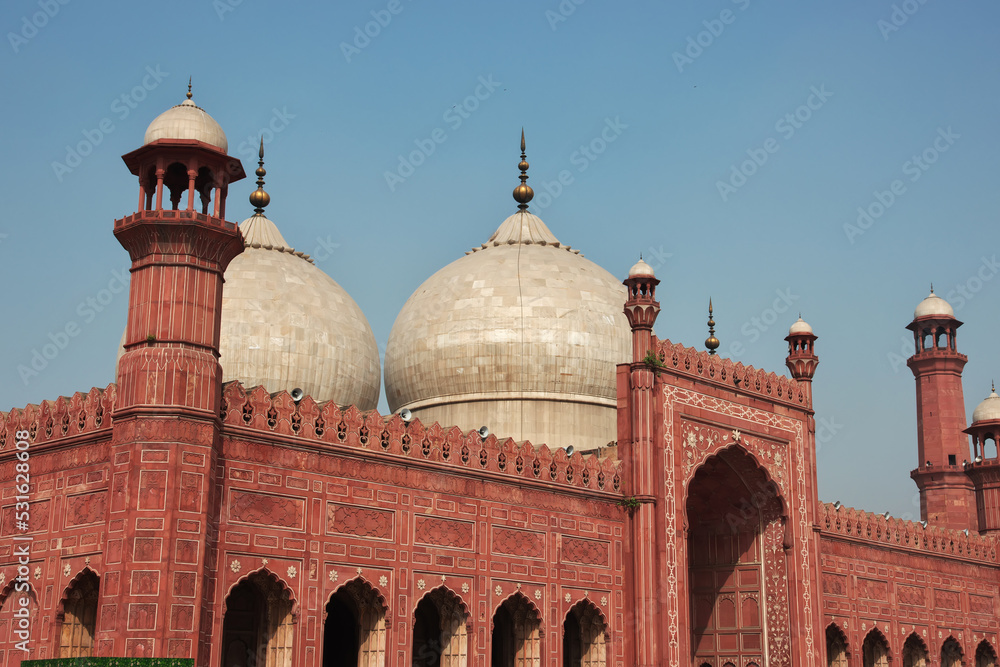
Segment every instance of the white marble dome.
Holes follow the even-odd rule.
[[[802,334],[813,334],[812,327],[800,317],[792,324],[789,330],[789,335]]]
[[[628,274],[629,278],[638,277],[655,277],[654,271],[651,266],[646,263],[641,257],[638,262],[631,267]]]
[[[262,214],[256,214],[240,224],[246,247],[227,267],[223,291],[220,354],[224,381],[239,380],[246,386],[262,385],[270,392],[300,388],[317,402],[331,400],[340,405],[356,405],[364,411],[377,407],[380,389],[379,351],[372,331],[362,311],[345,290],[301,253],[295,251],[287,244],[275,225]]]
[[[973,423],[987,421],[1000,420],[1000,396],[993,390],[990,395],[977,406],[973,414]]]
[[[574,250],[560,243],[537,216],[521,210],[504,221],[489,240],[428,278],[405,303],[392,328],[385,357],[385,384],[388,403],[393,412],[406,407],[425,423],[434,421],[467,429],[488,426],[497,436],[586,450],[605,445],[616,438],[616,364],[631,360],[631,333],[623,311],[627,291],[618,279]]]
[[[954,317],[954,313],[953,309],[949,303],[932,292],[919,303],[914,313],[914,318],[929,316],[941,316]]]
[[[227,137],[219,124],[205,111],[193,103],[190,98],[162,113],[151,122],[145,133],[143,146],[160,139],[192,139],[201,141],[217,148],[225,154],[228,150]]]

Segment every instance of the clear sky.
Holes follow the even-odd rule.
[[[0,341],[0,408],[17,407],[111,382],[128,299],[117,280],[129,259],[112,234],[112,220],[136,210],[137,184],[119,157],[139,146],[149,121],[184,98],[189,74],[194,79],[194,100],[220,123],[249,174],[261,132],[267,142],[268,215],[296,248],[308,253],[360,303],[382,347],[405,299],[432,273],[487,238],[514,208],[519,132],[525,127],[537,212],[559,238],[620,277],[642,252],[661,278],[658,336],[698,347],[706,336],[706,304],[712,296],[722,354],[784,373],[785,333],[800,311],[819,336],[815,402],[820,430],[820,498],[912,518],[919,512],[909,471],[917,465],[914,382],[904,362],[912,311],[933,284],[967,324],[959,331],[958,348],[969,356],[964,392],[969,415],[1000,371],[996,332],[1000,327],[997,239],[1000,73],[1000,5],[992,1],[892,0],[774,3],[752,0],[617,3],[593,1],[437,2],[422,0],[310,3],[227,0],[163,3],[8,0],[0,5],[0,79],[4,92],[1,173],[6,211],[0,224],[0,266],[5,294]],[[230,189],[229,219],[241,220],[250,214],[251,177]],[[18,373],[52,339],[65,344],[36,376]]]

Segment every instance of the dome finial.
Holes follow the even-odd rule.
[[[192,78],[190,75],[189,78],[188,90],[186,95],[187,99],[191,99],[192,97]]]
[[[263,138],[261,136],[259,152],[259,166],[255,172],[257,176],[257,190],[252,193],[249,198],[250,203],[255,206],[254,210],[256,214],[264,214],[264,208],[270,203],[270,197],[263,189],[266,172],[264,168],[264,149]]]
[[[521,140],[521,160],[518,167],[521,172],[520,176],[521,184],[514,189],[513,196],[518,205],[519,210],[523,211],[528,208],[528,203],[533,199],[533,189],[525,183],[528,179],[527,172],[529,165],[526,159],[524,131],[522,127]]]
[[[933,284],[931,281],[930,288],[930,293],[933,294],[934,294],[934,291]]]
[[[715,323],[713,317],[713,309],[712,300],[710,296],[709,307],[709,319],[707,323],[709,327],[709,337],[705,340],[705,345],[708,350],[710,355],[716,355],[716,349],[720,346],[720,342],[716,337],[714,331]]]

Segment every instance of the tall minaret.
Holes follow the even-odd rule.
[[[973,414],[973,424],[964,432],[972,436],[974,459],[966,468],[975,488],[978,529],[981,533],[1000,533],[1000,455],[997,450],[1000,439],[1000,397],[993,386],[990,395],[978,405]]]
[[[224,219],[228,185],[246,176],[238,160],[228,156],[225,133],[207,113],[193,103],[189,86],[186,100],[157,117],[147,129],[143,146],[122,157],[139,182],[139,211],[114,222],[114,234],[132,258],[127,328],[117,376],[117,395],[111,450],[111,483],[99,613],[94,642],[101,656],[194,658],[197,664],[208,664],[216,523],[218,514],[217,471],[222,373],[219,362],[221,306],[224,272],[231,259],[244,250],[238,225]]]
[[[797,321],[792,324],[785,339],[789,343],[786,364],[791,374],[792,378],[802,383],[806,394],[806,404],[811,410],[812,406],[812,382],[819,360],[814,348],[814,344],[818,337],[814,334],[810,325],[802,319],[801,314]]]
[[[627,607],[635,615],[626,619],[626,664],[647,667],[661,664],[666,646],[664,579],[662,573],[665,530],[663,508],[656,503],[657,496],[662,493],[664,481],[663,448],[655,443],[654,432],[663,397],[656,397],[656,365],[651,366],[655,352],[653,325],[661,308],[654,293],[659,282],[650,266],[640,259],[631,269],[624,283],[628,291],[624,310],[632,332],[632,364],[620,366],[618,380],[619,408],[619,442],[625,497],[634,503],[629,508],[630,517],[626,554],[630,576],[627,585]]]
[[[956,349],[956,331],[963,324],[955,318],[952,306],[932,292],[916,308],[913,321],[906,327],[914,332],[915,354],[906,361],[915,376],[918,426],[918,467],[910,473],[920,490],[921,518],[933,525],[957,530],[976,529],[977,523],[972,481],[965,472],[963,464],[969,457],[968,437],[963,432],[966,427],[965,408],[962,385],[962,371],[968,359]]]

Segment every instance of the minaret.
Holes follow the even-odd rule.
[[[916,308],[913,321],[906,327],[914,333],[915,354],[906,361],[916,380],[918,432],[918,467],[910,473],[920,491],[922,519],[936,526],[959,530],[976,528],[977,524],[972,483],[961,464],[969,457],[968,439],[963,433],[966,425],[961,373],[968,358],[956,350],[956,331],[963,324],[955,318],[952,307],[943,299],[934,294],[933,290]]]
[[[785,339],[789,344],[786,364],[793,378],[803,384],[807,405],[812,408],[812,380],[819,362],[818,357],[815,353],[814,344],[818,337],[814,334],[810,325],[802,319],[800,315],[797,321],[792,324]]]
[[[618,384],[619,404],[619,448],[623,466],[624,494],[630,503],[629,538],[625,549],[630,575],[627,585],[627,608],[634,611],[634,618],[626,618],[626,664],[647,667],[661,664],[666,647],[662,640],[666,635],[666,603],[662,592],[665,585],[662,568],[666,532],[664,510],[656,504],[656,496],[662,493],[664,478],[663,447],[656,444],[654,436],[656,422],[662,412],[662,399],[656,392],[656,347],[652,329],[661,307],[654,296],[659,281],[655,276],[653,269],[640,258],[624,282],[628,292],[624,310],[632,332],[632,364],[619,366]]]
[[[111,448],[111,481],[101,591],[102,598],[94,645],[101,656],[194,658],[197,664],[208,664],[218,501],[216,481],[220,422],[221,378],[219,351],[223,274],[231,259],[244,250],[238,225],[224,219],[228,185],[246,176],[238,160],[228,156],[226,136],[212,117],[193,103],[189,86],[186,100],[157,117],[147,128],[144,145],[122,158],[139,181],[139,211],[114,222],[114,233],[132,259],[127,328],[117,376],[117,397]]]
[[[973,414],[973,424],[964,431],[973,437],[973,461],[965,468],[975,487],[976,509],[978,524],[978,530],[982,533],[1000,533],[1000,456],[997,449],[1000,444],[1000,397],[993,386],[989,396],[978,405]]]

